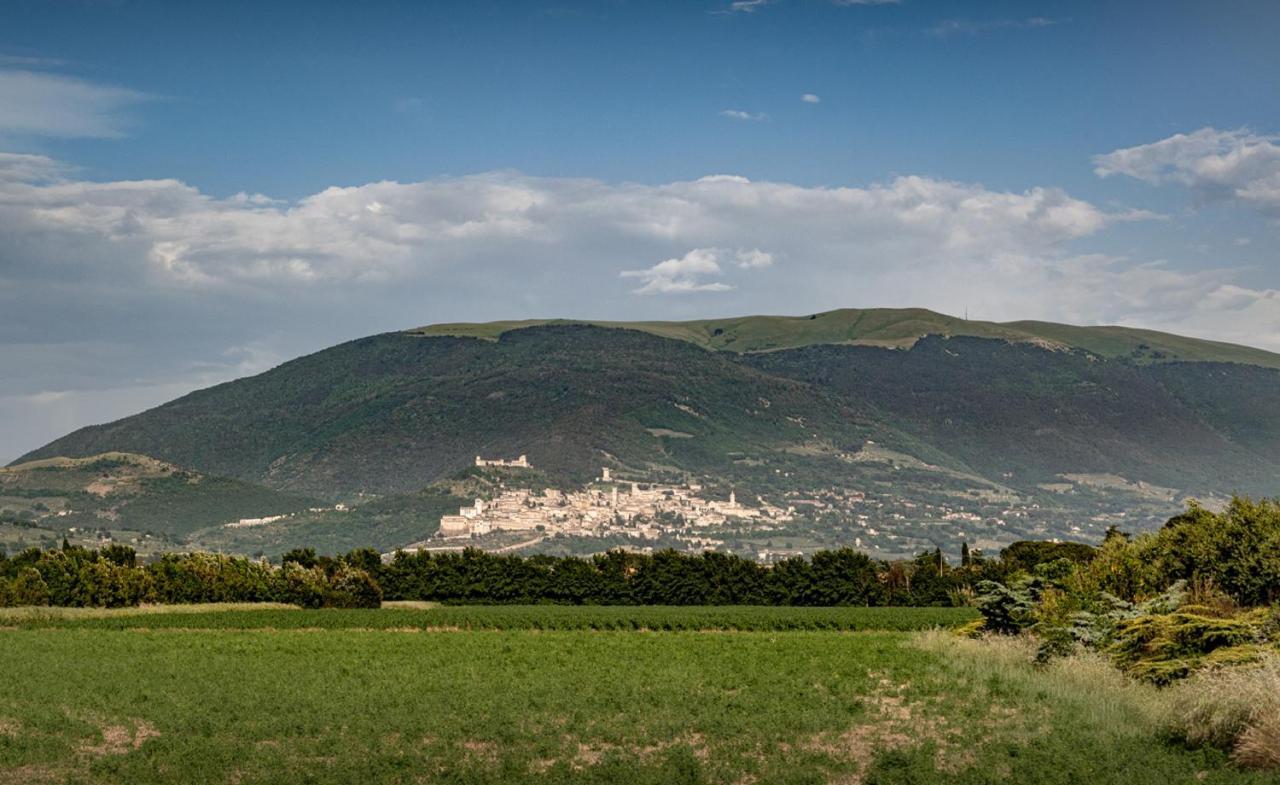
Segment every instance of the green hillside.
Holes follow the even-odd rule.
[[[529,456],[540,484],[571,486],[589,481],[606,465],[623,478],[698,481],[714,493],[811,499],[806,533],[781,539],[781,547],[811,547],[833,525],[842,537],[865,536],[849,509],[828,518],[814,497],[856,489],[874,495],[882,547],[895,548],[883,531],[902,533],[905,551],[932,542],[958,546],[964,527],[937,528],[919,505],[969,505],[990,537],[1028,536],[1094,536],[1113,520],[1143,525],[1166,519],[1188,494],[1209,499],[1240,492],[1275,496],[1280,490],[1280,373],[1267,352],[1131,330],[964,322],[924,311],[840,311],[808,318],[770,317],[629,325],[635,330],[560,321],[447,326],[373,336],[302,357],[259,375],[208,388],[118,422],[81,429],[27,455],[22,461],[125,451],[200,472],[202,482],[184,485],[160,476],[146,481],[163,490],[119,508],[153,527],[174,516],[172,499],[190,500],[213,488],[206,513],[168,530],[221,548],[270,553],[309,542],[390,547],[428,535],[439,516],[471,492],[440,484],[471,465],[475,457]],[[289,523],[242,531],[217,530],[226,520],[267,515],[271,492],[359,504],[351,513],[305,513]],[[244,512],[225,507],[222,483],[243,482]],[[773,548],[767,534],[751,547]]]
[[[537,320],[442,324],[410,330],[415,335],[468,337],[492,340],[511,330],[550,324],[583,324],[636,330],[692,343],[707,349],[741,352],[757,352],[822,344],[844,344],[907,349],[925,335],[980,337],[1037,344],[1050,348],[1078,348],[1103,357],[1145,363],[1184,361],[1230,362],[1280,369],[1280,355],[1254,348],[1139,329],[1113,326],[1084,327],[1032,321],[1001,323],[967,320],[922,309],[844,309],[803,316],[754,316],[678,322],[647,321],[633,322]]]
[[[868,438],[940,464],[949,458],[882,425],[875,413],[821,389],[754,370],[729,355],[635,331],[556,325],[507,332],[497,341],[418,337],[395,333],[354,341],[285,364],[269,372],[197,392],[150,411],[107,425],[82,429],[37,451],[26,458],[90,454],[117,448],[154,455],[171,462],[291,491],[335,498],[414,491],[471,463],[476,455],[513,456],[523,453],[548,474],[579,481],[595,476],[602,465],[639,471],[733,472],[735,459],[774,454],[820,442],[826,451],[857,451]]]
[[[101,529],[153,532],[178,538],[204,527],[216,526],[242,519],[303,511],[318,503],[239,480],[200,474],[148,456],[115,451],[78,458],[59,457],[19,463],[0,469],[0,510],[9,525],[23,524],[48,530]]]

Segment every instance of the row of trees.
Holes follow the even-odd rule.
[[[399,553],[387,564],[373,549],[359,549],[337,557],[318,556],[309,548],[287,553],[278,567],[260,561],[209,554],[170,555],[143,566],[130,548],[114,545],[96,551],[66,545],[60,550],[28,550],[9,560],[0,555],[0,604],[118,607],[148,602],[173,603],[282,601],[309,607],[375,607],[383,598],[481,604],[534,603],[621,605],[791,605],[798,606],[883,605],[946,606],[969,602],[979,581],[1000,580],[1032,563],[1061,558],[1087,558],[1092,550],[1088,546],[1030,543],[1011,547],[1000,560],[967,554],[960,567],[950,566],[939,551],[927,552],[910,561],[883,562],[851,549],[830,550],[768,566],[741,557],[713,552],[693,555],[669,550],[649,555],[615,550],[588,558],[498,555],[472,549],[457,553]]]
[[[277,567],[260,561],[206,553],[167,555],[147,565],[140,565],[132,548],[115,545],[98,550],[64,545],[60,550],[29,549],[11,559],[0,556],[0,606],[41,605],[80,607],[125,607],[148,603],[284,602],[306,607],[378,607],[382,600],[382,590],[368,572],[341,559],[307,566],[291,561]]]
[[[311,549],[287,553],[279,567],[250,559],[202,553],[166,556],[142,566],[131,548],[114,544],[96,551],[67,545],[55,550],[30,549],[10,558],[0,552],[0,605],[128,606],[144,602],[178,603],[280,601],[311,607],[376,607],[383,598],[461,603],[661,604],[666,605],[952,605],[970,603],[981,585],[1018,593],[1019,581],[1033,579],[1047,585],[1055,618],[1080,612],[1094,612],[1114,599],[1134,603],[1161,594],[1179,580],[1213,587],[1244,607],[1280,602],[1280,502],[1237,498],[1220,514],[1193,505],[1157,532],[1132,538],[1113,531],[1099,548],[1070,543],[1016,542],[994,560],[966,552],[961,565],[952,567],[937,550],[906,561],[882,562],[850,549],[826,551],[765,566],[744,558],[714,552],[692,555],[668,550],[649,555],[615,550],[588,558],[498,555],[473,549],[458,553],[399,553],[387,564],[370,548],[335,557],[317,556]],[[1049,613],[1047,607],[1032,613],[1040,598],[1033,592],[1025,598],[1026,619],[1011,625],[1025,627]]]

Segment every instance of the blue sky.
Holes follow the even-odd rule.
[[[24,371],[0,381],[0,459],[9,458],[73,427],[122,415],[196,387],[251,372],[346,338],[433,321],[549,316],[683,318],[751,312],[802,313],[835,306],[919,305],[992,319],[1038,318],[1147,326],[1280,349],[1280,230],[1280,6],[1273,2],[868,2],[788,0],[724,2],[174,3],[126,0],[9,0],[0,7],[0,362]]]

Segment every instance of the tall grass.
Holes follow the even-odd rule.
[[[1233,760],[1241,765],[1259,768],[1280,768],[1280,654],[1265,658],[1258,666],[1215,669],[1197,674],[1172,690],[1176,696],[1166,728],[1172,737],[1193,747],[1212,746],[1231,751]]]
[[[1075,715],[1095,726],[1120,736],[1155,736],[1169,711],[1171,697],[1168,692],[1127,677],[1100,653],[1083,651],[1070,657],[1056,658],[1041,666],[1035,662],[1037,641],[1025,636],[988,636],[977,639],[964,638],[942,629],[916,634],[916,644],[925,650],[944,655],[951,667],[972,682],[999,680],[1026,695],[1034,695],[1058,706],[1069,707]]]

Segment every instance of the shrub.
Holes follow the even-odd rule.
[[[1116,628],[1115,639],[1109,650],[1118,666],[1133,676],[1159,684],[1165,684],[1188,675],[1204,665],[1249,661],[1259,651],[1255,647],[1266,642],[1267,634],[1265,626],[1270,614],[1266,609],[1260,609],[1229,618],[1220,618],[1192,613],[1184,609],[1172,613],[1143,615],[1120,623]]]
[[[1033,624],[1035,606],[1039,596],[1033,589],[1032,581],[1023,581],[1010,587],[996,581],[982,581],[978,586],[977,608],[985,620],[984,628],[989,631],[1001,634],[1017,634]]]

